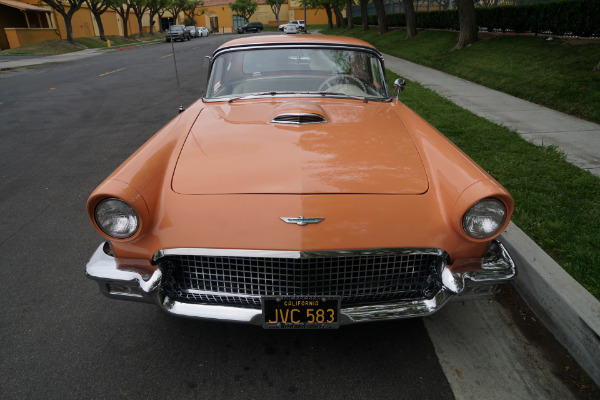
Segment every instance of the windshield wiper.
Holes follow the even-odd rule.
[[[315,94],[323,96],[338,96],[359,100],[365,103],[368,103],[368,99],[366,97],[349,95],[347,94],[335,92],[321,91],[319,92],[303,92],[300,94]]]
[[[245,98],[249,98],[257,96],[265,96],[270,95],[272,96],[284,94],[298,94],[298,92],[292,91],[265,91],[267,92],[262,92],[252,93],[247,95],[230,98],[227,103],[231,103],[236,100]]]
[[[311,95],[332,96],[336,96],[358,100],[368,104],[368,100],[366,97],[356,96],[346,94],[337,92],[319,91],[315,92],[311,91],[304,92],[290,91],[268,91],[266,92],[260,92],[248,94],[243,96],[233,97],[228,100],[228,103],[231,103],[235,101],[240,99],[249,98],[257,96],[266,96],[270,95],[272,96],[286,94],[306,94]]]

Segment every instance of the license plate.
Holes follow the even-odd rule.
[[[264,321],[263,327],[267,329],[334,329],[339,327],[340,297],[302,296],[273,296],[273,297],[262,297],[262,306]]]

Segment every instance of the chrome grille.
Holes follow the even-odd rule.
[[[297,257],[272,257],[196,255],[173,254],[163,255],[158,259],[158,265],[163,274],[163,290],[171,297],[179,301],[210,304],[227,304],[260,308],[260,297],[282,295],[324,295],[341,297],[342,306],[383,303],[393,301],[431,298],[441,287],[439,275],[444,261],[444,252],[436,249],[378,249],[329,252],[296,253]]]

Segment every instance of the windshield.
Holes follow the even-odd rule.
[[[359,49],[355,50],[330,48],[294,48],[252,49],[228,52],[216,56],[213,65],[206,98],[222,98],[241,97],[253,95],[300,94],[341,95],[374,99],[385,99],[389,98],[380,59],[374,53]]]

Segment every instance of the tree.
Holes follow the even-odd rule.
[[[343,8],[343,4],[346,0],[340,1],[336,1],[332,0],[331,2],[331,6],[336,17],[336,27],[338,28],[343,27],[344,23],[343,22],[343,15],[340,8],[344,9]]]
[[[369,29],[368,12],[368,4],[369,0],[360,0],[361,12],[362,31],[365,32]]]
[[[354,25],[352,17],[352,8],[354,4],[353,0],[346,0],[346,17],[348,25],[348,29],[353,29],[354,27]]]
[[[462,49],[463,48],[478,41],[478,26],[477,26],[475,10],[473,0],[455,0],[458,9],[460,30],[458,42],[454,48],[454,50]]]
[[[278,27],[280,25],[280,21],[279,17],[280,11],[282,4],[285,0],[265,0],[265,3],[270,6],[270,7],[276,18],[276,23]]]
[[[175,24],[178,24],[178,18],[180,13],[182,12],[186,5],[187,0],[168,0],[165,9],[170,12],[173,16]]]
[[[123,25],[123,36],[128,39],[128,20],[130,11],[132,7],[130,0],[107,0],[109,3],[109,7],[115,11],[121,17]]]
[[[229,6],[234,13],[239,16],[243,18],[246,23],[248,23],[250,18],[256,11],[258,7],[258,2],[251,0],[237,0],[233,3],[229,4]]]
[[[379,32],[380,34],[384,34],[388,32],[388,27],[385,9],[385,4],[384,6],[383,0],[373,0],[376,9],[378,22]]]
[[[185,5],[183,9],[184,14],[193,22],[191,25],[196,25],[195,16],[196,18],[196,12],[198,12],[198,6],[200,5],[201,7],[198,15],[203,15],[205,11],[203,7],[204,5],[204,1],[202,0],[198,1],[192,0],[188,0]]]
[[[165,9],[166,3],[167,5],[167,0],[147,0],[148,4],[148,9],[150,21],[150,29],[149,27],[150,34],[153,34],[153,29],[155,21],[154,18],[157,14],[158,15],[160,16],[160,12]]]
[[[106,12],[109,7],[108,1],[104,0],[85,0],[88,7],[94,16],[98,27],[100,39],[106,42],[107,40],[105,36],[103,25],[101,18],[101,15]]]
[[[333,28],[333,13],[336,12],[336,26],[341,27],[343,17],[339,8],[343,6],[346,0],[305,0],[300,3],[305,4],[312,9],[324,9],[327,15],[328,19],[328,28],[331,29]],[[334,10],[337,6],[337,12]]]
[[[85,0],[41,0],[42,1],[47,4],[59,13],[63,18],[65,23],[67,34],[67,40],[72,43],[74,43],[73,31],[72,26],[72,17],[75,12],[79,10]],[[68,11],[66,11],[66,6],[70,7]],[[67,6],[63,4],[65,2],[69,4]]]
[[[148,4],[148,0],[129,0],[130,3],[136,17],[138,21],[139,35],[141,36],[143,32],[143,26],[142,21],[144,14],[148,9],[149,5]]]
[[[406,37],[409,38],[415,37],[417,33],[416,26],[416,17],[413,2],[413,0],[404,0],[405,11],[406,19],[406,30],[407,32]]]

